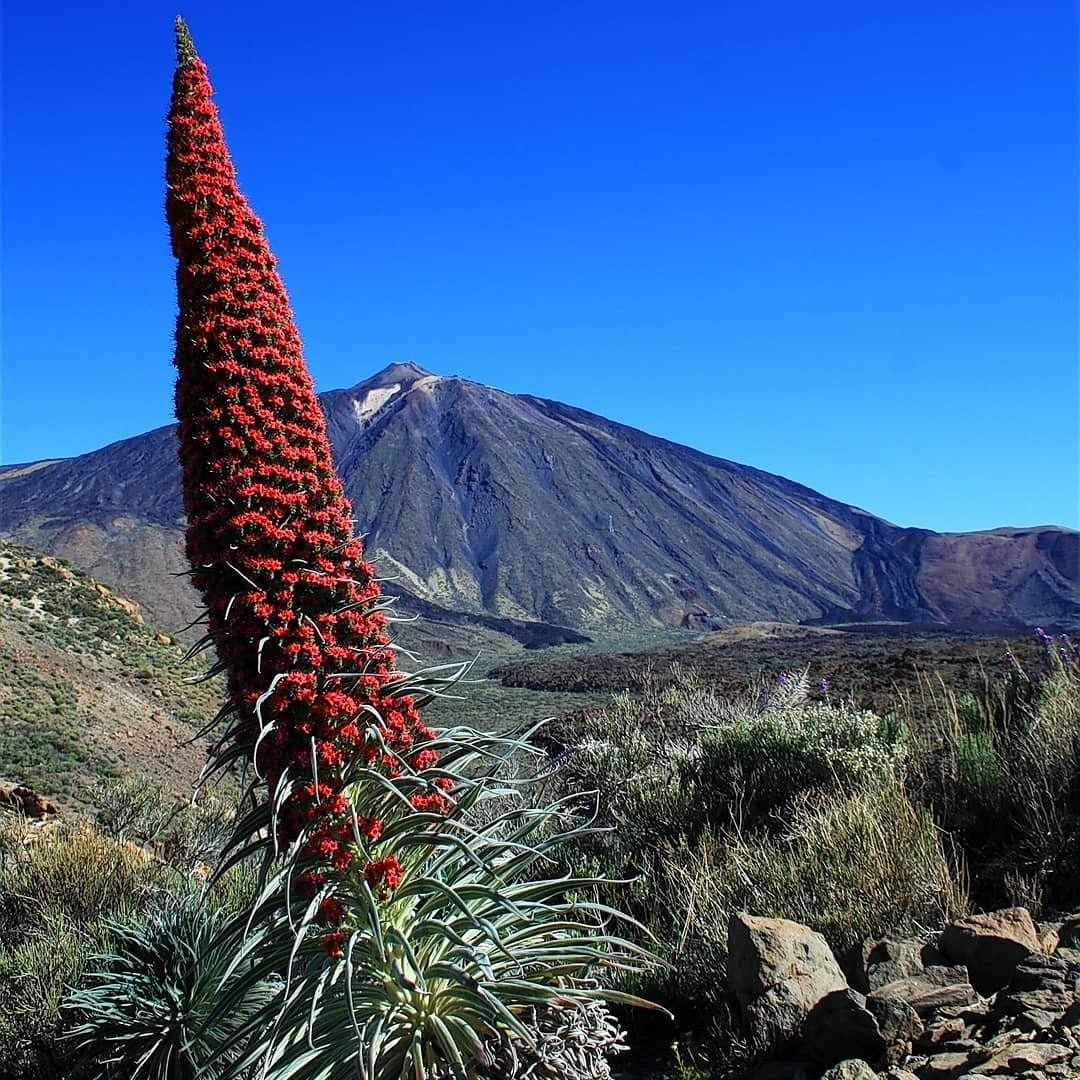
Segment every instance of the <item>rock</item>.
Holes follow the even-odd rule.
[[[874,1014],[866,1006],[866,999],[856,991],[846,987],[828,994],[817,1003],[804,1020],[799,1052],[810,1058],[825,1064],[836,1061],[841,1055],[851,1058],[857,1057],[869,1062],[875,1062],[883,1057],[888,1044],[879,1027]]]
[[[878,1074],[866,1062],[856,1058],[846,1060],[830,1067],[821,1076],[820,1080],[878,1080]]]
[[[24,785],[18,785],[10,789],[0,788],[0,805],[5,805],[31,819],[42,820],[47,817],[59,814],[59,808],[56,803],[46,799],[36,791]]]
[[[930,967],[921,975],[907,977],[878,988],[873,995],[878,998],[902,1000],[910,1005],[923,1020],[940,1009],[972,1005],[978,1002],[978,995],[968,979],[966,968]]]
[[[728,925],[728,978],[739,1004],[745,1028],[755,1051],[781,1051],[799,1037],[806,1019],[821,1000],[834,991],[847,991],[846,981],[824,938],[803,925],[788,920],[763,918],[733,912]]]
[[[919,1080],[949,1080],[962,1074],[971,1063],[968,1054],[960,1052],[949,1052],[932,1055],[927,1062],[918,1069]]]
[[[172,643],[172,639],[166,634],[160,632],[155,634],[155,639],[157,643],[164,646],[168,646]]]
[[[1052,953],[1061,942],[1061,937],[1059,937],[1057,931],[1062,929],[1062,924],[1058,922],[1036,922],[1036,929],[1039,933],[1039,943],[1042,947],[1043,953]]]
[[[1029,955],[1040,951],[1038,934],[1029,912],[1023,908],[1012,908],[981,915],[970,916],[949,924],[941,934],[938,947],[950,959],[967,967],[972,984],[981,994],[989,995],[1007,985],[1018,963]]]
[[[929,1052],[946,1049],[955,1041],[964,1037],[967,1027],[963,1019],[959,1017],[948,1017],[937,1019],[933,1019],[927,1024],[923,1033],[913,1043],[920,1049]]]
[[[1076,946],[1080,948],[1080,912],[1069,916],[1064,920],[1058,930],[1059,946],[1069,948]]]
[[[1074,1004],[1075,996],[1068,963],[1059,957],[1033,954],[1019,964],[1007,988],[998,994],[991,1014],[992,1020],[1000,1026],[1005,1024],[1023,1032],[1039,1032],[1048,1029],[1060,1020]]]
[[[866,1008],[874,1015],[881,1033],[887,1043],[900,1042],[912,1042],[924,1032],[924,1024],[918,1013],[908,1004],[900,998],[882,998],[872,993],[865,1000]]]
[[[1064,960],[1072,968],[1076,969],[1080,974],[1080,948],[1060,945],[1053,955],[1057,958]]]
[[[883,1059],[887,1064],[900,1064],[912,1051],[914,1041],[923,1033],[924,1027],[922,1020],[910,1005],[898,998],[884,999],[871,995],[866,998],[865,1005],[877,1022],[879,1030],[886,1044],[886,1049]]]
[[[1019,1042],[997,1052],[988,1060],[970,1069],[968,1075],[975,1076],[1014,1075],[1033,1075],[1040,1076],[1047,1067],[1070,1059],[1073,1053],[1067,1046],[1045,1043]]]
[[[916,939],[889,938],[868,940],[848,952],[840,963],[853,988],[863,993],[869,993],[881,986],[905,977],[922,973],[928,965],[942,964],[944,959],[937,949]]]
[[[887,1069],[883,1072],[879,1074],[879,1080],[920,1080],[915,1074],[903,1068],[893,1066]]]

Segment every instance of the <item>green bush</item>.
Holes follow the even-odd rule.
[[[967,906],[930,813],[910,801],[904,790],[909,743],[904,725],[843,703],[814,701],[808,698],[806,672],[756,686],[740,697],[724,700],[692,673],[675,669],[669,686],[646,680],[640,697],[624,694],[591,718],[556,779],[564,791],[595,790],[598,820],[609,831],[580,838],[573,851],[575,870],[634,879],[618,888],[618,899],[658,937],[660,953],[674,960],[674,969],[626,979],[626,988],[659,999],[686,1022],[727,1016],[725,967],[728,917],[737,910],[793,919],[821,931],[838,951],[864,937],[938,922]],[[601,899],[616,899],[614,888]]]
[[[913,716],[908,720],[914,734],[910,786],[916,797],[931,808],[939,825],[955,835],[964,852],[978,902],[987,906],[1024,899],[1038,907],[1041,902],[1066,907],[1080,899],[1080,876],[1074,855],[1080,847],[1080,673],[1075,664],[1063,661],[1055,649],[1050,649],[1041,675],[1015,670],[997,677],[988,674],[979,693],[945,697],[948,707],[934,719]]]
[[[724,1001],[728,918],[735,910],[795,920],[822,933],[838,956],[863,938],[941,924],[950,916],[966,910],[966,903],[929,812],[911,803],[898,782],[854,793],[803,794],[787,811],[784,831],[731,829],[668,845],[655,861],[649,889],[654,910],[650,925],[676,966],[672,972],[654,974],[634,987],[690,1014],[719,1008]]]
[[[739,710],[702,731],[698,753],[682,763],[683,783],[696,783],[707,800],[706,811],[714,827],[733,806],[750,822],[764,821],[787,807],[805,792],[852,791],[876,787],[893,779],[902,765],[904,746],[876,714],[839,704],[805,701],[776,708],[767,702],[757,711]]]
[[[787,676],[770,694],[757,686],[741,697],[727,701],[702,684],[695,674],[675,667],[673,684],[663,688],[648,683],[640,699],[625,693],[587,721],[581,740],[568,756],[557,780],[563,791],[593,791],[599,793],[599,821],[611,831],[584,840],[577,850],[593,869],[625,877],[647,870],[653,855],[667,844],[733,828],[752,830],[781,826],[785,809],[806,792],[856,791],[887,785],[903,773],[906,749],[901,730],[871,713],[840,703],[817,702],[806,699],[806,676]]]
[[[115,842],[84,822],[63,822],[43,830],[31,830],[12,818],[3,826],[22,839],[8,838],[4,863],[0,870],[0,944],[11,944],[21,936],[59,917],[77,929],[138,909],[150,894],[164,890],[176,873],[132,844]]]
[[[63,998],[82,976],[90,950],[104,946],[105,936],[97,924],[86,924],[78,928],[62,916],[56,915],[26,934],[11,948],[0,946],[0,1075],[7,1080],[50,1080],[66,1075],[70,1054],[61,1037],[62,1029],[61,1007]]]
[[[205,889],[198,875],[191,872],[191,861],[180,849],[158,855],[126,839],[108,836],[87,822],[61,821],[38,828],[13,814],[0,814],[0,1077],[13,1080],[55,1080],[66,1075],[72,1049],[60,1037],[66,1021],[62,1022],[61,1001],[83,977],[92,955],[115,949],[112,924],[123,925],[144,917],[153,921],[159,909],[201,896]],[[210,916],[226,918],[250,903],[255,887],[254,874],[247,868],[234,868],[216,882],[207,897]]]
[[[256,1010],[275,995],[278,986],[259,982],[234,999],[228,1013],[214,1012],[220,994],[230,992],[229,968],[242,942],[220,933],[228,915],[205,905],[200,898],[186,897],[177,902],[169,902],[129,923],[108,923],[109,950],[92,958],[99,967],[82,977],[83,985],[66,999],[64,1008],[82,1019],[67,1035],[80,1051],[80,1065],[101,1071],[106,1061],[120,1075],[137,1080],[161,1080],[166,1077],[193,1080],[196,1075],[211,1080],[224,1075],[245,1051],[246,1039],[236,1037]]]

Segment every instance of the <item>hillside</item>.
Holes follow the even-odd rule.
[[[1080,624],[1080,539],[1075,531],[1052,527],[951,534],[901,528],[783,478],[675,444],[563,404],[433,375],[410,364],[393,365],[355,387],[321,395],[335,457],[359,526],[389,592],[426,604],[425,613],[525,641],[522,623],[545,623],[534,644],[573,639],[566,628],[587,634],[615,627],[666,626],[705,631],[754,620],[817,624],[881,620],[1013,627]],[[163,428],[75,458],[0,469],[0,532],[39,550],[61,555],[139,600],[151,620],[174,631],[192,619],[196,602],[183,577],[182,514],[174,428]]]
[[[178,642],[144,624],[138,607],[64,562],[0,541],[0,782],[28,784],[43,795],[71,805],[89,801],[87,789],[104,778],[126,775],[151,776],[174,793],[189,792],[205,760],[205,744],[187,742],[216,710],[222,689],[220,680],[188,686],[184,680],[204,669],[199,663],[180,664],[185,650]]]

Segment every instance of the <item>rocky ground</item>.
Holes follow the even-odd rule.
[[[929,940],[892,938],[866,942],[838,961],[820,935],[795,922],[734,915],[729,926],[729,978],[748,1041],[758,1058],[744,1073],[746,1080],[952,1080],[963,1077],[1080,1078],[1080,913],[1052,922],[1036,923],[1026,909],[1014,908],[960,919]]]

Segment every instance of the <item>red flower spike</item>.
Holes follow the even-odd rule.
[[[260,222],[240,193],[215,106],[206,70],[182,21],[177,20],[177,57],[168,125],[166,214],[177,265],[176,400],[189,559],[208,611],[209,629],[227,671],[228,693],[238,717],[235,737],[267,779],[270,805],[285,771],[318,769],[319,787],[298,783],[279,811],[278,840],[288,844],[318,816],[321,825],[310,833],[297,886],[312,891],[352,861],[350,846],[334,838],[353,812],[342,792],[345,768],[360,746],[366,706],[394,719],[383,726],[389,748],[399,754],[430,735],[409,699],[394,701],[384,693],[397,678],[381,612],[371,610],[380,592],[351,525],[351,510],[334,468],[325,426],[288,301]],[[397,884],[401,867],[390,857],[367,864],[364,872],[381,896]],[[343,935],[331,933],[321,939],[329,956],[339,955]],[[358,819],[361,835],[375,841],[382,823]],[[256,739],[269,718],[276,726],[255,757]],[[392,776],[400,770],[389,754],[382,766]]]

